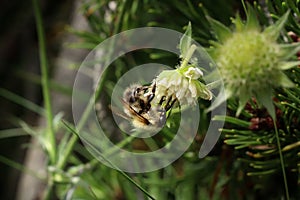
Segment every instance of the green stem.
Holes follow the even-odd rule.
[[[46,111],[47,129],[45,142],[44,144],[46,149],[49,156],[50,164],[54,164],[56,161],[56,144],[54,128],[53,123],[53,115],[52,110],[50,93],[49,84],[48,65],[46,53],[45,36],[40,8],[39,4],[37,0],[32,0],[33,7],[36,23],[37,32],[39,45],[39,53],[41,73],[41,77],[42,89],[45,107]],[[51,175],[49,173],[48,184],[44,194],[43,199],[50,199],[52,194],[53,182]]]
[[[187,53],[185,59],[184,57],[181,65],[180,68],[182,68],[182,69],[186,67],[192,56],[197,48],[198,47],[194,44],[192,45],[191,45]]]
[[[277,120],[273,119],[273,123],[274,125],[275,131],[277,142],[278,149],[279,153],[281,166],[283,178],[284,180],[284,184],[286,196],[286,198],[287,200],[291,199],[289,197],[289,193],[287,181],[285,169],[284,159],[283,158],[281,146],[280,141],[280,139],[276,123],[276,121]]]
[[[37,0],[32,0],[33,7],[35,16],[37,32],[38,36],[39,46],[39,53],[40,61],[42,89],[46,112],[47,128],[47,135],[46,139],[45,146],[48,152],[50,159],[50,163],[53,164],[56,162],[56,146],[55,135],[53,125],[53,117],[50,94],[49,83],[48,66],[46,52],[46,48],[44,35],[45,35],[43,27],[43,25],[40,8],[38,3]]]

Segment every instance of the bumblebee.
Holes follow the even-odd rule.
[[[124,112],[131,121],[133,126],[138,129],[149,131],[156,131],[162,128],[166,121],[166,114],[168,110],[170,110],[176,101],[171,99],[166,100],[166,97],[162,97],[157,105],[152,105],[152,101],[155,97],[156,86],[155,81],[152,85],[148,86],[144,86],[137,84],[132,85],[125,89],[122,100]]]

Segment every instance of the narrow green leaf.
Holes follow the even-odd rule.
[[[211,47],[209,47],[211,48],[206,50],[208,51],[215,50],[215,48],[217,48],[223,45],[218,42],[214,40],[210,40],[209,43]]]
[[[288,11],[272,25],[268,27],[264,30],[264,34],[265,33],[275,39],[277,39],[279,35],[281,30],[283,29],[284,25],[288,18],[290,11]]]
[[[25,129],[20,128],[14,128],[16,129],[11,129],[1,130],[0,133],[0,139],[11,138],[11,137],[24,136],[29,134],[24,130]]]
[[[237,150],[245,148],[249,148],[249,145],[247,144],[244,144],[236,146],[235,145],[234,149]],[[255,144],[250,144],[250,146],[253,145],[257,145]]]
[[[252,145],[258,145],[262,143],[255,141],[254,141],[247,139],[249,140],[244,140],[244,141],[237,139],[227,139],[224,141],[226,144],[233,145],[242,145],[244,146],[245,144],[245,147]]]
[[[283,56],[282,56],[284,60],[287,60],[294,56],[296,57],[296,55],[300,50],[300,43],[296,42],[298,43],[284,44],[280,45],[281,48],[283,53]]]
[[[278,84],[283,87],[288,88],[293,87],[296,85],[282,72],[281,72],[278,77]]]
[[[53,125],[54,129],[56,132],[60,130],[58,129],[60,129],[62,124],[61,123],[62,117],[63,119],[64,113],[62,112],[60,112],[56,114],[53,119]]]
[[[36,113],[42,116],[46,115],[45,114],[45,110],[41,107],[35,104],[28,100],[23,97],[13,93],[8,90],[1,88],[0,89],[0,96],[1,96],[17,104],[22,106],[27,109]]]
[[[137,13],[137,9],[138,11],[140,1],[133,1],[131,6],[130,10],[132,17],[135,17]]]
[[[40,65],[41,75],[42,90],[45,109],[45,115],[47,123],[47,138],[49,142],[49,146],[47,149],[49,156],[51,165],[52,163],[53,165],[56,161],[56,142],[55,135],[53,127],[53,118],[52,103],[50,94],[49,79],[50,81],[49,74],[49,66],[46,49],[46,43],[44,26],[39,1],[35,0],[32,0],[33,9],[35,17],[36,25],[36,29],[38,38],[39,50]]]
[[[297,142],[287,145],[283,148],[282,149],[283,153],[285,151],[288,151],[299,147],[300,145],[300,141],[297,141]]]
[[[233,19],[232,20],[232,21],[235,25],[236,31],[239,32],[245,29],[243,28],[245,27],[243,22],[239,15],[237,14],[235,18]]]
[[[66,129],[68,131],[73,134],[66,144],[64,145],[65,147],[62,154],[60,154],[59,159],[56,164],[57,168],[62,169],[66,164],[68,159],[71,154],[76,143],[79,137],[79,136],[74,126],[67,122],[63,120],[62,119],[62,123]]]
[[[272,91],[274,90],[270,89],[266,89],[264,90],[258,91],[256,96],[259,103],[263,105],[267,110],[270,115],[273,119],[274,120],[276,119],[275,110],[274,104],[272,98]]]
[[[286,194],[286,199],[290,200],[289,195],[290,197],[289,193],[289,190],[288,185],[287,178],[285,170],[285,163],[284,158],[282,153],[282,149],[281,146],[279,133],[275,120],[276,120],[276,116],[273,117],[273,122],[276,138],[278,150],[278,152],[280,160],[281,168],[284,182],[284,186]]]
[[[62,138],[61,137],[60,142],[57,148],[58,156],[58,162],[62,162],[59,160],[61,160],[61,156],[62,158],[64,154],[67,147],[68,141],[69,141],[71,136],[70,131],[65,131]]]
[[[19,123],[21,127],[26,133],[39,139],[44,135],[42,134],[40,134],[41,128],[33,127],[31,126],[25,122],[20,120]]]
[[[270,170],[263,171],[253,172],[248,172],[247,175],[250,176],[261,176],[265,175],[272,174],[277,171],[276,169],[272,169]]]
[[[213,29],[217,39],[221,42],[222,42],[226,41],[227,37],[228,39],[232,33],[230,29],[220,22],[209,17],[208,19],[211,25],[212,29]]]
[[[247,2],[247,12],[246,10],[247,17],[246,28],[251,30],[256,29],[260,27],[257,19],[256,14],[252,6]]]
[[[185,32],[180,41],[179,48],[180,48],[181,56],[182,54],[183,58],[185,58],[188,51],[191,45],[192,40],[191,35],[192,37],[192,32],[191,23],[189,22]]]
[[[287,70],[299,65],[300,65],[300,61],[293,61],[284,63],[283,64],[279,66],[279,69],[283,70]]]
[[[285,89],[285,93],[287,94],[290,99],[291,97],[291,100],[295,103],[300,104],[300,100],[298,96],[293,94],[289,89]]]
[[[290,107],[300,113],[300,108],[299,108],[292,104],[285,102],[281,102],[282,105],[286,105]]]
[[[219,121],[224,121],[228,123],[234,124],[240,126],[240,127],[249,128],[249,127],[251,124],[250,122],[239,119],[234,117],[228,116],[223,116],[217,115],[215,116],[214,116],[212,120]]]
[[[228,133],[229,134],[225,136],[227,137],[229,135],[235,134],[235,135],[243,137],[242,135],[249,137],[249,134],[250,136],[253,132],[250,130],[244,130],[228,129],[222,129],[220,130],[224,133]]]

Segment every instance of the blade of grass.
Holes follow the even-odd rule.
[[[40,63],[41,73],[42,77],[41,78],[43,95],[45,106],[46,111],[47,129],[47,138],[49,142],[49,147],[48,145],[47,150],[49,154],[50,159],[50,163],[53,164],[56,162],[56,145],[54,129],[53,124],[53,117],[51,101],[49,84],[48,63],[46,54],[45,35],[44,31],[42,18],[39,4],[38,0],[32,0],[33,7],[36,23],[36,27],[38,36],[39,48],[39,53]]]
[[[17,104],[22,106],[27,109],[36,113],[42,116],[46,115],[45,114],[45,110],[41,107],[22,97],[14,93],[13,93],[8,90],[1,88],[0,89],[0,96],[1,96]]]
[[[273,119],[273,121],[276,137],[278,149],[280,160],[281,167],[282,171],[283,178],[284,180],[284,184],[286,195],[286,199],[288,200],[290,199],[289,194],[287,179],[285,169],[284,159],[283,157],[280,141],[280,139],[275,119]]]
[[[251,123],[237,118],[229,116],[223,116],[217,115],[213,117],[213,120],[220,121],[224,120],[225,122],[241,126],[241,127],[248,128],[251,124]]]
[[[42,17],[40,7],[38,0],[32,0],[33,9],[35,17],[37,33],[38,37],[39,49],[39,53],[41,73],[41,77],[43,97],[46,111],[47,130],[46,135],[47,142],[45,142],[47,151],[49,158],[50,165],[55,164],[56,160],[56,142],[54,129],[53,122],[53,117],[51,101],[49,83],[48,67],[48,63],[46,54],[45,35],[43,25]],[[43,195],[43,199],[50,199],[52,195],[53,187],[54,183],[53,181],[52,174],[49,174],[48,183]]]
[[[26,136],[24,135],[28,136],[28,134],[24,129],[20,128],[14,128],[16,129],[11,129],[1,130],[0,133],[0,139],[2,139],[14,137],[21,136]]]

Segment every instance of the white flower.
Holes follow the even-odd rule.
[[[169,99],[173,100],[177,99],[181,105],[195,105],[199,97],[207,100],[211,100],[212,96],[211,92],[207,89],[205,85],[198,80],[202,75],[203,77],[203,72],[198,68],[191,65],[184,68],[180,68],[172,70],[165,70],[160,73],[155,80],[156,84],[156,90],[155,103],[159,103],[162,98],[165,98],[165,101],[168,101]]]
[[[189,67],[187,71],[185,73],[184,71],[184,76],[190,79],[190,80],[193,79],[198,79],[203,76],[203,73],[199,68],[195,67]]]

